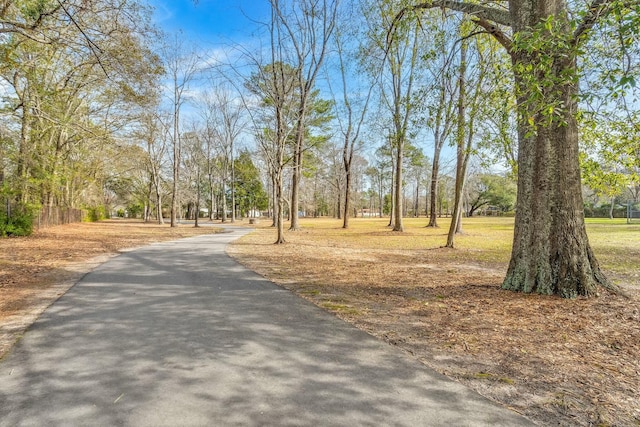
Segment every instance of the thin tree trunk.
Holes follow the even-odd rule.
[[[233,144],[233,140],[230,144],[231,162],[231,208],[232,210],[231,223],[234,223],[236,220],[236,213],[235,190],[235,168],[234,161]]]
[[[610,203],[609,215],[609,219],[614,219],[614,209],[615,197],[612,197]]]
[[[195,212],[195,222],[194,227],[199,227],[199,223],[200,203],[200,172],[198,172],[197,175],[196,189],[197,193],[196,195]]]
[[[227,210],[226,189],[226,181],[224,180],[222,181],[221,202],[222,209],[221,216],[221,222],[226,223],[227,221]]]
[[[415,218],[419,217],[419,189],[420,191],[419,182],[419,178],[417,178],[416,181],[414,208],[414,216]]]
[[[177,227],[178,192],[179,174],[181,155],[181,151],[179,133],[179,100],[177,84],[176,83],[175,90],[174,116],[173,131],[173,174],[172,197],[171,210],[170,227]]]
[[[437,208],[438,186],[439,165],[440,161],[440,147],[436,143],[436,147],[432,167],[431,181],[430,188],[430,200],[429,215],[430,219],[427,227],[438,227],[437,220]]]
[[[465,139],[466,119],[465,115],[466,91],[466,62],[467,44],[464,39],[461,44],[460,55],[459,84],[458,109],[457,155],[454,202],[454,208],[448,233],[446,247],[454,248],[454,237],[458,228],[461,228],[462,196],[466,171],[465,163],[466,159],[465,146]]]
[[[277,238],[275,244],[281,244],[285,243],[284,232],[284,197],[283,180],[282,171],[278,171],[275,179],[276,187],[276,191],[277,209],[276,218]]]
[[[277,188],[275,172],[271,172],[271,179],[272,183],[271,188],[271,193],[272,205],[271,203],[272,210],[271,214],[272,218],[272,223],[271,227],[277,228],[278,207]]]
[[[297,147],[293,157],[294,161],[292,177],[291,199],[290,210],[290,219],[291,221],[289,231],[299,231],[300,229],[298,214],[299,206],[299,189],[301,177],[301,168],[302,156],[301,147]]]
[[[295,142],[293,160],[292,186],[291,191],[290,218],[290,231],[300,231],[298,211],[299,213],[299,195],[302,176],[303,150],[305,127],[305,121],[307,109],[308,93],[309,88],[305,87],[301,89],[297,122],[296,125]],[[304,84],[300,76],[299,76],[300,84]],[[309,82],[304,82],[305,86]]]
[[[393,231],[404,232],[403,219],[403,196],[404,198],[402,169],[403,161],[403,141],[397,141],[397,155],[396,162],[395,185],[395,215]]]
[[[393,148],[391,148],[391,154],[392,170],[391,175],[390,198],[390,210],[389,227],[393,225],[393,222],[395,210],[395,162],[393,152]]]
[[[351,161],[347,162],[349,163],[345,162],[345,189],[343,223],[343,228],[347,229],[349,225],[349,221],[350,213],[349,211],[351,207],[351,178],[352,180],[351,171]]]

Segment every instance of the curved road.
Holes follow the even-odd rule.
[[[92,271],[47,310],[0,363],[0,426],[412,426],[524,426],[532,423],[436,373],[388,345],[373,338],[242,267],[224,253],[225,245],[248,231],[237,228],[225,233],[156,244],[121,254]]]

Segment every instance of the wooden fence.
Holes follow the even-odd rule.
[[[71,208],[55,207],[50,208],[46,207],[41,209],[34,221],[34,229],[40,229],[58,225],[67,224],[78,222],[82,222],[86,214],[87,213],[83,210]]]

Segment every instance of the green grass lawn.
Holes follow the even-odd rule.
[[[627,224],[625,219],[616,219],[612,220],[596,218],[598,219],[587,219],[587,230],[591,244],[597,257],[604,269],[616,273],[630,276],[636,278],[637,283],[640,279],[640,223]]]
[[[426,228],[427,218],[404,218],[405,233],[394,233],[388,225],[388,218],[376,219],[367,219],[359,218],[350,220],[350,228],[346,230],[342,229],[340,220],[323,218],[321,219],[301,219],[303,233],[330,246],[388,250],[427,250],[438,249],[445,245],[450,222],[450,218],[438,218],[439,228]],[[587,219],[587,229],[591,245],[602,267],[616,276],[624,276],[638,283],[640,274],[640,224],[627,224],[625,219],[598,219]],[[473,217],[463,219],[463,233],[455,237],[456,257],[464,256],[471,261],[485,263],[508,263],[512,244],[514,219],[498,217]],[[296,233],[288,233],[294,239]]]

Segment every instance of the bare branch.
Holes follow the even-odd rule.
[[[586,15],[584,16],[583,21],[579,24],[574,32],[573,37],[574,44],[579,43],[582,38],[596,23],[602,17],[607,15],[614,0],[594,0],[590,5]]]
[[[477,25],[485,29],[487,33],[491,35],[506,49],[509,54],[511,54],[512,48],[512,42],[510,38],[495,24],[483,19],[473,19],[473,22]]]
[[[14,25],[13,26],[0,28],[0,34],[18,34],[29,40],[36,42],[40,44],[50,44],[52,40],[40,37],[39,37],[34,34],[34,31],[27,27]]]
[[[73,24],[80,32],[86,40],[89,48],[95,57],[100,67],[104,73],[107,78],[109,78],[109,75],[102,61],[98,52],[102,53],[102,50],[100,48],[87,34],[72,15],[63,4],[61,0],[57,0],[60,7],[71,21]]]
[[[485,6],[480,4],[476,4],[451,0],[432,0],[434,1],[418,4],[406,9],[404,9],[413,11],[421,9],[442,8],[464,13],[483,20],[491,21],[497,24],[507,26],[511,26],[511,17],[508,11],[492,7]],[[405,10],[402,10],[399,15],[403,14]]]
[[[613,9],[614,4],[618,4],[623,7],[629,8],[638,7],[640,4],[640,0],[633,0],[620,2],[619,0],[593,0],[588,9],[581,23],[577,27],[573,34],[573,43],[577,45],[581,42],[584,36],[597,24],[599,20],[607,16]]]
[[[407,12],[424,9],[439,8],[449,9],[471,15],[474,22],[484,28],[492,35],[506,48],[510,51],[511,41],[497,25],[511,26],[511,18],[508,11],[486,6],[452,0],[433,0],[433,1],[422,3],[403,9],[395,16],[387,33],[387,50],[391,43],[391,38],[397,25]],[[609,0],[599,0],[603,2]]]

